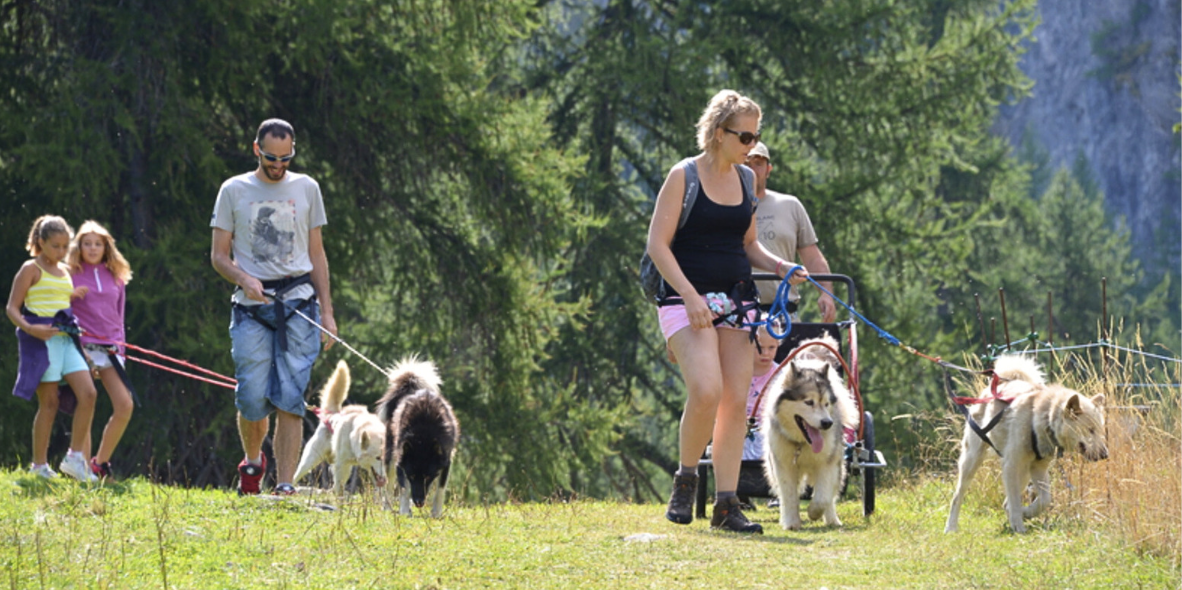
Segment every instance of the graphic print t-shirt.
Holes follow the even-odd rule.
[[[816,244],[818,240],[810,219],[803,205],[797,197],[768,190],[756,211],[757,238],[770,252],[791,263],[796,264],[798,250]],[[757,281],[761,302],[770,303],[775,297],[779,282],[773,281]],[[790,290],[789,301],[798,301],[801,297],[795,285]],[[773,273],[772,269],[757,269],[753,271],[760,273]]]
[[[224,182],[219,192],[210,226],[233,233],[232,252],[234,260],[244,272],[262,281],[267,281],[305,274],[313,270],[308,248],[309,230],[327,224],[319,183],[307,176],[289,171],[280,183],[265,183],[252,172],[233,177]],[[285,298],[308,298],[314,291],[310,285],[303,285],[290,292]],[[234,298],[237,303],[249,304],[237,290]]]

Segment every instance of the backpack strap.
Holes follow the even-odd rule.
[[[751,204],[754,212],[758,205],[758,199],[754,192],[754,184],[755,178],[753,170],[745,165],[737,165],[743,191],[745,196]]]
[[[684,170],[685,174],[685,193],[683,199],[682,209],[678,224],[678,229],[684,226],[687,221],[696,199],[700,182],[697,167],[694,158],[687,158],[679,164]]]
[[[683,203],[678,225],[678,229],[684,226],[697,197],[700,182],[695,158],[687,158],[678,164],[685,170],[685,193],[683,197]],[[754,193],[754,184],[755,178],[753,170],[745,165],[736,165],[739,175],[743,192],[754,209],[758,204],[758,200]]]

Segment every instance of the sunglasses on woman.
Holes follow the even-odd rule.
[[[262,157],[269,162],[277,162],[286,163],[292,160],[296,156],[294,145],[292,151],[289,155],[281,157],[267,153],[260,148],[259,151]]]
[[[741,143],[745,145],[750,145],[760,140],[761,136],[761,133],[740,132],[727,128],[722,128],[726,132],[736,135]]]

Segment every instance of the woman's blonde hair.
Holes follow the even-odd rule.
[[[696,126],[697,132],[697,143],[700,150],[707,151],[711,150],[712,138],[716,129],[726,126],[737,116],[754,115],[757,119],[761,119],[762,115],[760,107],[752,100],[732,90],[724,90],[716,94],[703,112]]]
[[[92,233],[100,237],[104,244],[104,252],[101,261],[114,276],[125,284],[130,282],[133,274],[127,261],[117,248],[115,244],[116,240],[111,235],[101,224],[92,220],[87,220],[82,225],[74,237],[66,260],[72,273],[77,273],[82,270],[81,243],[83,236]]]
[[[32,256],[38,256],[42,250],[40,242],[48,239],[53,235],[61,233],[66,234],[69,238],[73,238],[73,230],[65,220],[59,216],[51,215],[42,215],[35,220],[29,234],[26,245],[26,249]]]

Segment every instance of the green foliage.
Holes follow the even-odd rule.
[[[383,509],[368,495],[340,501],[324,496],[274,500],[236,497],[221,490],[182,489],[152,484],[141,478],[91,491],[66,481],[49,484],[8,471],[0,472],[0,483],[9,492],[1,504],[0,559],[6,580],[12,587],[239,588],[270,586],[318,588],[392,587],[503,588],[556,588],[750,587],[796,579],[831,588],[1169,587],[1179,576],[1177,552],[1143,550],[1071,514],[1066,501],[1032,523],[1032,530],[1023,538],[1002,532],[1000,487],[983,475],[968,497],[958,535],[944,535],[942,529],[950,483],[928,477],[878,496],[879,513],[863,521],[856,501],[838,504],[845,527],[837,530],[809,524],[800,532],[787,532],[777,527],[778,512],[761,507],[750,515],[767,530],[755,539],[709,530],[707,521],[679,527],[664,520],[662,506],[590,501],[448,505],[443,519],[407,518]],[[321,510],[324,502],[336,505],[336,511]],[[1006,563],[1004,576],[998,573],[998,563]],[[737,555],[720,564],[721,554]]]
[[[470,475],[474,495],[547,494],[567,481],[566,463],[605,453],[614,408],[578,405],[553,393],[539,376],[538,355],[565,324],[582,321],[586,303],[565,293],[555,255],[567,247],[587,222],[569,199],[569,182],[580,158],[549,147],[544,105],[490,90],[491,60],[533,27],[529,2],[306,2],[260,5],[206,2],[90,4],[5,2],[2,58],[9,66],[0,138],[1,173],[23,207],[4,219],[19,233],[42,211],[105,221],[126,251],[137,275],[129,290],[129,341],[227,373],[231,372],[226,332],[229,286],[208,266],[208,217],[222,179],[253,168],[248,146],[258,121],[274,115],[294,122],[300,149],[296,167],[321,181],[330,222],[325,233],[342,336],[384,365],[412,353],[437,361],[467,435],[460,451],[481,468]],[[153,370],[134,370],[144,401],[115,460],[131,472],[152,466],[157,475],[198,485],[228,485],[239,453],[231,398],[225,390]],[[373,402],[385,387],[380,373],[360,369],[356,397]],[[589,449],[533,444],[562,431],[578,433]],[[19,241],[9,239],[3,260],[13,270],[19,265]],[[27,445],[24,433],[4,442],[16,450]],[[318,363],[313,388],[326,376],[326,363]],[[15,359],[15,348],[6,340],[2,355]]]
[[[725,87],[753,96],[764,108],[763,130],[775,168],[768,185],[805,201],[833,270],[858,281],[858,310],[910,346],[949,358],[982,342],[973,296],[1004,288],[1014,317],[1041,312],[1048,290],[1056,299],[1056,339],[1097,333],[1099,279],[1107,275],[1111,316],[1150,317],[1177,297],[1179,285],[1167,279],[1147,294],[1133,292],[1141,271],[1129,258],[1127,235],[1104,219],[1094,181],[1049,170],[1036,145],[1012,154],[987,132],[999,103],[1021,99],[1030,85],[1015,65],[1034,25],[1033,1],[861,0],[833,3],[738,0],[695,2],[608,1],[604,2],[299,0],[285,3],[235,3],[222,0],[91,2],[0,0],[0,161],[0,267],[16,272],[31,219],[46,212],[101,220],[114,232],[137,274],[128,291],[129,341],[229,374],[227,284],[208,266],[209,217],[218,185],[227,177],[255,168],[249,147],[258,122],[276,115],[296,126],[299,156],[294,165],[321,182],[329,220],[325,232],[337,319],[343,338],[382,366],[412,353],[437,361],[463,426],[456,490],[467,499],[542,498],[556,493],[662,501],[676,458],[676,427],[684,400],[677,367],[668,361],[652,308],[641,300],[636,278],[654,197],[671,165],[695,151],[693,123],[711,95]],[[190,379],[134,365],[132,378],[143,400],[115,460],[125,470],[198,486],[231,486],[239,449],[230,392]],[[885,428],[894,413],[945,406],[935,367],[884,343],[861,326],[862,394]],[[1,462],[26,459],[32,405],[10,400],[0,424]],[[349,358],[355,372],[354,401],[373,403],[385,389],[384,377],[337,346],[316,366],[314,389],[338,358]],[[1177,329],[1165,319],[1143,332],[1153,341],[1168,341]],[[16,359],[13,339],[0,339],[0,358]],[[15,363],[4,363],[0,383],[13,381]],[[103,401],[96,422],[95,439],[108,411]]]
[[[547,372],[579,379],[576,391],[627,403],[643,418],[621,426],[620,454],[597,482],[585,482],[590,494],[613,488],[623,493],[660,496],[675,462],[676,425],[684,398],[674,366],[669,365],[651,311],[639,303],[635,265],[641,253],[653,197],[672,163],[695,152],[693,125],[711,94],[726,86],[755,97],[764,109],[763,131],[774,157],[770,188],[797,194],[807,204],[833,271],[851,275],[859,285],[859,309],[904,340],[927,349],[956,350],[956,337],[941,331],[939,288],[956,277],[971,252],[972,237],[994,206],[996,176],[980,173],[977,153],[995,168],[1005,168],[996,141],[982,148],[996,104],[1023,95],[1029,84],[1015,66],[1021,44],[1033,26],[1029,1],[1005,4],[932,2],[906,5],[871,0],[828,4],[742,1],[670,4],[615,0],[600,8],[552,2],[544,13],[548,24],[539,29],[523,54],[522,90],[552,98],[555,141],[589,155],[584,176],[574,185],[574,196],[589,210],[612,221],[570,249],[572,291],[590,298],[593,323],[556,341]],[[940,401],[935,379],[917,390],[895,385],[916,383],[921,367],[904,361],[863,329],[862,365],[869,408],[892,407],[919,394],[925,406]],[[628,483],[642,468],[654,477],[657,487]],[[958,173],[972,193],[947,186],[945,178]]]

